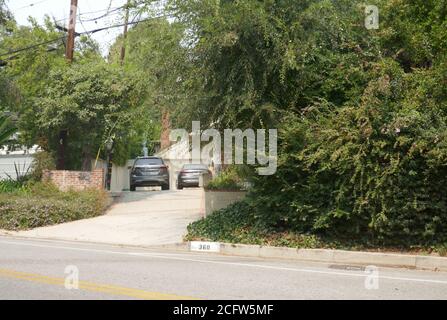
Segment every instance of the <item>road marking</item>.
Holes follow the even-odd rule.
[[[79,281],[79,289],[87,291],[104,293],[114,295],[131,297],[132,298],[147,300],[194,300],[194,298],[154,292],[150,292],[142,290],[117,286],[96,283],[84,281]],[[14,271],[15,270],[0,269],[0,277],[22,280],[32,282],[65,287],[65,279],[63,278],[52,277],[36,274]]]
[[[155,253],[133,252],[125,252],[106,250],[58,246],[54,246],[38,244],[7,241],[0,241],[0,244],[6,244],[24,246],[47,248],[67,250],[86,252],[90,252],[106,254],[122,255],[138,257],[158,258],[168,260],[174,260],[192,262],[207,264],[213,264],[233,266],[284,271],[319,274],[328,275],[350,277],[361,277],[363,278],[367,276],[365,273],[347,272],[336,272],[324,270],[283,267],[255,264],[232,262],[207,260],[188,258],[182,258],[188,254]],[[447,285],[447,280],[437,280],[418,278],[397,277],[391,276],[380,275],[380,279],[394,280],[408,282],[417,282],[438,284]]]

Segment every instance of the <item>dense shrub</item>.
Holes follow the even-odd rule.
[[[30,174],[31,178],[35,181],[41,181],[43,174],[44,170],[52,170],[56,169],[56,162],[52,154],[48,152],[44,151],[43,151],[33,155],[33,162],[32,162],[30,170],[31,170]]]
[[[244,179],[247,175],[247,168],[243,166],[230,166],[218,175],[211,180],[206,187],[207,190],[237,191],[246,189]]]
[[[21,192],[26,192],[28,189],[28,184],[23,182],[11,179],[0,180],[0,193],[4,193]]]
[[[76,220],[94,217],[103,213],[106,206],[106,194],[100,190],[89,190],[78,192],[75,191],[61,192],[54,185],[38,183],[31,187],[29,192],[25,193],[0,194],[0,229],[13,230],[22,230],[68,222]]]
[[[276,229],[286,229],[336,237],[340,239],[352,239],[373,244],[410,245],[427,245],[447,242],[447,185],[444,180],[447,175],[447,90],[438,83],[446,83],[446,67],[407,74],[395,63],[389,61],[375,66],[376,80],[371,81],[357,106],[348,104],[338,109],[325,100],[315,104],[300,115],[286,117],[280,133],[279,168],[276,176],[258,179],[255,188],[256,212],[260,219]]]
[[[278,233],[267,229],[255,218],[253,209],[245,200],[231,205],[224,209],[219,210],[207,217],[191,224],[188,227],[188,234],[185,239],[186,241],[200,240],[204,240],[234,243],[254,244],[276,246],[284,246],[300,248],[315,248],[322,247],[324,244],[320,242],[318,238],[314,236],[287,232]]]

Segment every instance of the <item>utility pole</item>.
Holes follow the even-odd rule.
[[[131,0],[128,0],[126,6],[125,21],[124,26],[123,39],[123,43],[122,43],[120,59],[121,65],[125,64],[124,63],[125,56],[126,52],[126,44],[128,30],[129,16],[130,4]]]
[[[70,11],[70,15],[68,29],[68,34],[66,48],[66,58],[69,63],[73,62],[74,52],[75,30],[77,15],[77,10],[78,0],[71,0]],[[59,132],[59,144],[58,153],[57,170],[65,170],[65,156],[67,144],[68,134],[68,130],[62,128]]]
[[[70,11],[70,15],[68,29],[68,33],[66,49],[66,59],[70,62],[74,61],[73,60],[74,53],[75,31],[77,16],[77,12],[78,0],[71,0]]]

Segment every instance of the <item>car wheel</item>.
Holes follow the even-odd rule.
[[[162,190],[165,191],[170,189],[170,186],[168,185],[162,185]]]
[[[130,187],[130,191],[132,192],[136,191],[136,186],[132,185]]]
[[[177,187],[178,190],[183,190],[183,186],[179,185]]]

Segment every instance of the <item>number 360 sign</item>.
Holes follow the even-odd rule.
[[[204,252],[220,252],[220,243],[210,242],[200,242],[196,241],[198,242],[191,242],[190,245],[190,249],[191,251]]]

